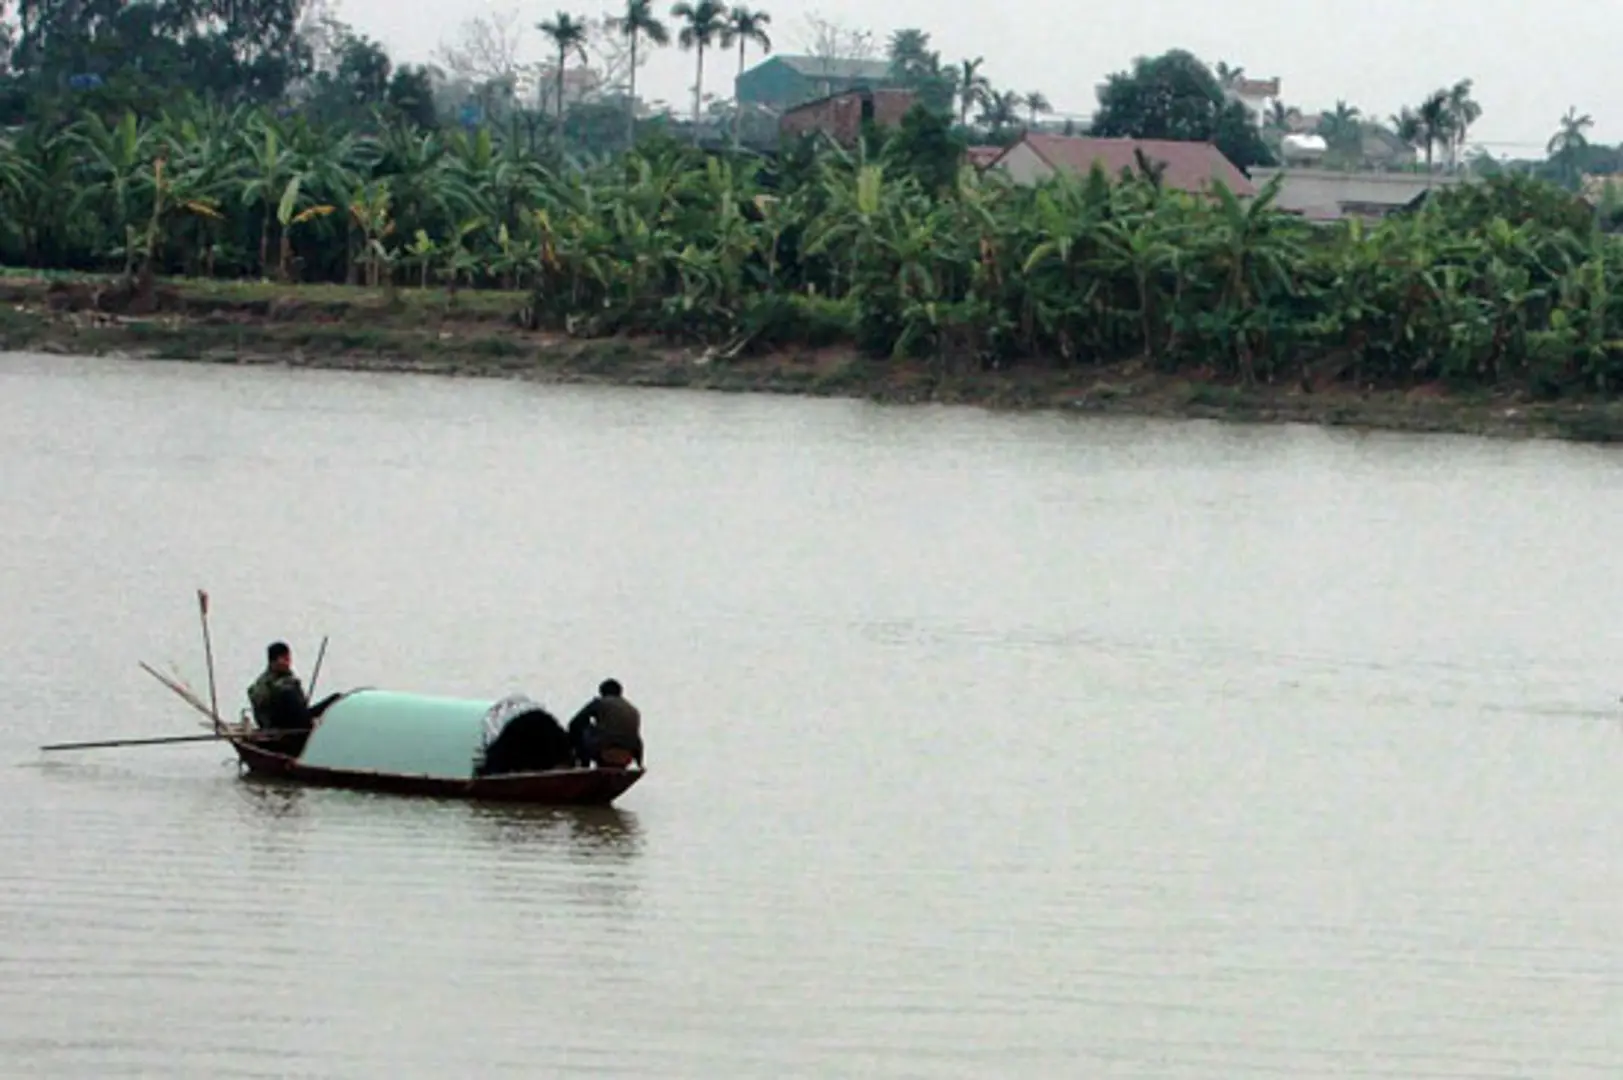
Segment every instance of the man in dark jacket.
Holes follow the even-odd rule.
[[[284,642],[276,642],[267,647],[267,667],[247,690],[256,725],[262,730],[305,730],[311,726],[311,714],[307,698],[299,680],[292,670],[291,650]]]
[[[643,744],[640,734],[640,711],[624,697],[621,685],[611,677],[600,684],[598,696],[589,702],[573,717],[568,726],[569,735],[578,763],[623,768],[634,762],[640,770],[643,766]]]

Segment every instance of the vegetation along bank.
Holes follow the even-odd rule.
[[[38,113],[0,142],[0,259],[22,269],[0,279],[6,347],[477,373],[1046,407],[1611,439],[1623,429],[1623,240],[1607,232],[1593,209],[1556,185],[1515,173],[1435,190],[1422,204],[1378,222],[1316,222],[1277,209],[1271,188],[1252,199],[1171,190],[1152,166],[1119,177],[1065,175],[1027,186],[965,164],[963,134],[941,110],[920,107],[846,148],[812,137],[761,155],[736,145],[701,148],[656,132],[614,153],[577,155],[489,125],[444,126],[400,111],[328,119],[297,109],[179,97],[165,108]]]

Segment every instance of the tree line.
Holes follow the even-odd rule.
[[[920,89],[921,104],[893,131],[868,130],[855,148],[806,139],[766,156],[640,131],[631,149],[582,157],[523,123],[446,123],[421,98],[420,75],[353,34],[303,76],[314,89],[295,101],[285,90],[289,60],[229,39],[229,21],[166,39],[175,80],[212,48],[264,77],[233,92],[154,95],[156,84],[117,97],[115,68],[99,82],[13,73],[14,85],[36,79],[26,121],[0,143],[0,261],[21,267],[115,271],[146,283],[167,274],[348,282],[385,288],[520,289],[530,321],[581,335],[650,334],[710,344],[725,354],[797,344],[847,341],[878,357],[921,359],[936,368],[1034,363],[1087,367],[1137,356],[1158,367],[1238,379],[1527,386],[1542,394],[1615,393],[1623,365],[1623,250],[1587,206],[1540,179],[1511,174],[1436,192],[1424,205],[1379,223],[1312,224],[1276,208],[1272,189],[1249,201],[1166,190],[1155,175],[1065,177],[1026,187],[963,166],[972,69],[940,61],[922,32],[903,31],[889,41],[893,69]],[[1204,64],[1178,53],[1138,62],[1102,89],[1096,131],[1262,141]],[[34,21],[15,45],[51,57],[73,52]],[[85,46],[55,70],[72,72],[103,54]],[[569,48],[563,13],[547,22]],[[115,18],[89,37],[127,32]],[[614,108],[618,141],[629,118]],[[645,22],[631,37],[655,41]]]
[[[1553,185],[1515,175],[1437,191],[1425,205],[1376,224],[1313,225],[1274,206],[1272,189],[1243,202],[1220,188],[1207,197],[1165,189],[1153,175],[1060,177],[1030,188],[953,164],[941,151],[960,139],[946,119],[923,108],[848,150],[804,141],[775,158],[704,150],[664,137],[586,164],[533,155],[520,137],[479,130],[424,131],[402,120],[368,135],[264,109],[197,105],[109,123],[94,115],[64,129],[28,128],[0,153],[0,251],[13,264],[117,270],[142,280],[171,273],[346,281],[391,289],[500,287],[526,291],[529,321],[579,335],[646,334],[713,345],[723,353],[845,341],[878,357],[922,359],[937,368],[1028,363],[1084,367],[1140,356],[1156,367],[1251,381],[1344,379],[1362,384],[1526,385],[1543,394],[1616,392],[1623,366],[1623,241],[1600,230],[1590,209]]]

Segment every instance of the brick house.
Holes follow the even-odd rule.
[[[895,127],[916,102],[916,96],[912,91],[893,89],[864,89],[841,92],[801,104],[784,112],[779,121],[779,140],[793,138],[815,131],[821,132],[843,147],[857,144],[864,120],[871,120],[880,127]]]

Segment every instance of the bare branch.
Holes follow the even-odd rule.
[[[435,60],[452,78],[475,83],[482,83],[514,77],[528,66],[520,57],[524,42],[524,28],[519,11],[515,9],[504,13],[469,18],[459,25],[456,38],[449,42],[442,42],[433,55]]]
[[[865,60],[877,58],[880,54],[879,43],[873,31],[855,28],[814,11],[804,16],[799,42],[809,55],[822,60]]]
[[[630,41],[625,35],[613,26],[611,18],[588,20],[588,36],[586,48],[595,77],[595,84],[602,92],[621,93],[628,89],[632,67]],[[651,49],[645,45],[636,54],[636,67],[640,70],[646,65]]]

